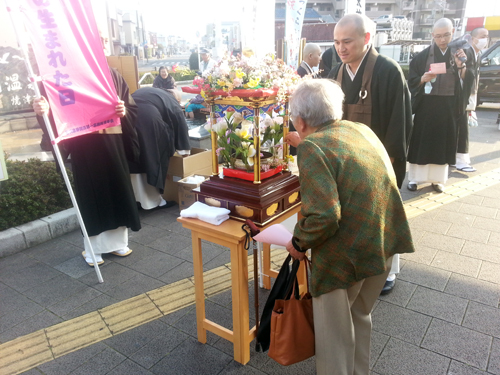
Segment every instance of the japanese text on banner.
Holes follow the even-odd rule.
[[[57,129],[56,142],[118,125],[120,121],[115,112],[118,99],[109,70],[92,10],[90,0],[21,0],[19,3],[29,35]]]
[[[285,28],[286,52],[286,61],[288,65],[296,69],[298,68],[299,63],[298,59],[299,55],[300,43],[303,22],[307,4],[307,0],[287,0],[286,5]]]

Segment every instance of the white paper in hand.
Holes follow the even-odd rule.
[[[260,242],[282,246],[286,246],[286,244],[292,239],[292,235],[286,227],[280,224],[275,224],[264,230],[254,237],[254,239]]]

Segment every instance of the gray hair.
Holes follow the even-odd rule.
[[[346,24],[352,23],[355,25],[355,29],[358,31],[359,35],[364,35],[369,32],[372,39],[375,35],[376,25],[374,21],[370,19],[365,15],[353,14],[348,14],[341,18],[337,25],[343,26]]]
[[[442,18],[438,20],[437,20],[433,26],[433,31],[437,28],[448,28],[453,29],[453,24],[451,20],[447,18]]]
[[[344,99],[344,95],[339,84],[331,80],[325,79],[308,79],[299,84],[293,93],[290,100],[291,113],[294,118],[300,117],[311,127],[316,127],[328,121],[341,119],[343,114],[342,105]]]

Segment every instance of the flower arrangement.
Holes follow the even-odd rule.
[[[245,169],[249,172],[255,164],[256,158],[264,156],[263,154],[256,155],[256,150],[254,144],[254,123],[244,119],[243,115],[230,107],[224,114],[224,116],[219,118],[215,125],[211,125],[210,120],[204,127],[209,131],[217,132],[217,144],[216,155],[222,157],[223,165],[227,168],[238,169],[238,164],[243,163]],[[290,156],[288,160],[279,160],[277,150],[282,148],[283,126],[283,117],[279,116],[271,117],[272,109],[271,108],[266,119],[261,119],[261,132],[260,136],[262,145],[270,149],[270,160],[265,163],[261,163],[261,171],[265,172],[285,165],[289,161],[293,161],[293,157]]]
[[[273,89],[277,89],[277,96],[279,101],[284,101],[287,95],[291,93],[301,78],[294,69],[288,66],[280,59],[276,59],[273,54],[268,54],[262,59],[258,59],[254,57],[240,59],[233,56],[226,55],[209,71],[204,72],[202,77],[196,77],[193,82],[193,85],[200,87],[202,96],[216,90],[222,90],[226,92],[230,95],[232,90],[237,89],[257,89],[262,88]]]
[[[218,156],[222,156],[223,164],[227,167],[235,169],[236,160],[240,158],[248,171],[254,164],[254,157],[256,153],[252,138],[253,132],[253,123],[244,119],[242,114],[229,109],[222,118],[219,118],[217,123],[212,126],[209,122],[206,126],[207,130],[216,132],[218,136],[217,142],[218,146],[216,152]]]

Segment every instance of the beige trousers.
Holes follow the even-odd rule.
[[[382,274],[361,280],[348,289],[337,289],[313,299],[313,308],[315,333],[316,371],[318,375],[369,375],[370,344],[372,323],[371,318],[371,311],[386,281],[392,262],[392,256],[386,261],[386,271]]]

